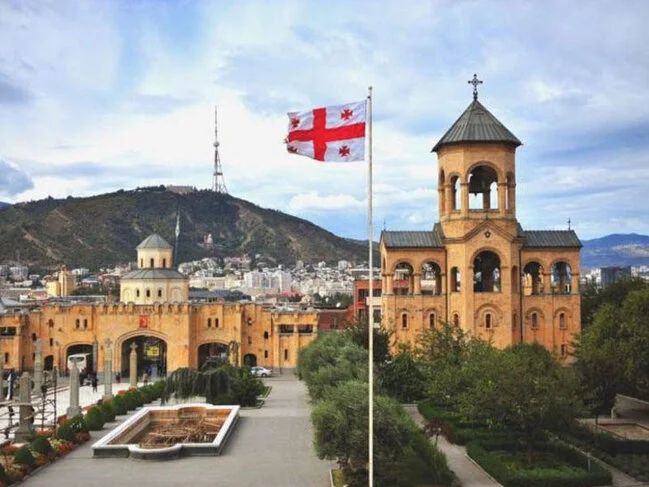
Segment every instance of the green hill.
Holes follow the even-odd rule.
[[[170,192],[160,186],[99,195],[85,198],[48,199],[0,208],[0,261],[13,260],[19,249],[21,262],[41,268],[65,263],[69,268],[82,266],[94,269],[135,260],[137,245],[152,232],[158,233],[174,246],[175,242],[176,210],[180,213],[180,235],[177,261],[182,262],[216,255],[234,256],[246,253],[253,257],[258,254],[260,259],[270,264],[280,263],[293,264],[296,260],[333,262],[342,259],[359,262],[368,260],[365,247],[339,237],[307,221],[274,210],[264,209],[244,200],[206,190],[183,195]],[[205,248],[203,242],[207,234],[212,234],[214,248]]]

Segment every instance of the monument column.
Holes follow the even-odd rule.
[[[28,372],[24,372],[20,378],[19,405],[19,425],[15,433],[14,440],[17,442],[28,442],[34,433],[33,424],[34,409],[31,404],[31,380]]]
[[[43,394],[41,389],[43,382],[43,372],[42,349],[42,343],[39,337],[35,343],[34,368],[34,388],[36,395],[40,397]]]
[[[130,346],[131,350],[129,360],[129,388],[137,388],[137,354],[136,350],[138,345],[132,342]]]
[[[80,385],[79,376],[79,371],[77,367],[77,363],[73,361],[70,373],[69,387],[70,389],[70,404],[66,411],[66,415],[69,420],[82,412],[81,408],[79,405],[79,389]]]
[[[112,389],[112,350],[111,346],[112,342],[108,337],[103,344],[105,344],[104,353],[104,390],[103,401],[109,401],[113,398]]]

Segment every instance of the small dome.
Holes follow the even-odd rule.
[[[173,247],[165,240],[159,235],[154,233],[141,242],[137,247],[137,249],[172,249]]]

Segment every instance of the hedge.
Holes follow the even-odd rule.
[[[499,442],[494,440],[486,442],[473,441],[467,445],[467,453],[474,460],[486,471],[505,487],[589,487],[601,485],[611,485],[611,473],[604,469],[595,461],[591,461],[591,472],[586,471],[587,460],[584,455],[566,445],[552,444],[537,445],[537,450],[546,451],[551,450],[571,465],[585,469],[581,472],[544,468],[528,470],[510,470],[507,465],[488,450],[496,450],[515,451],[520,450],[520,444],[509,442]]]
[[[613,456],[621,454],[649,454],[649,441],[641,440],[630,440],[617,438],[610,434],[605,432],[597,432],[582,424],[575,422],[573,426],[569,429],[567,433],[560,433],[559,436],[569,441],[571,436],[587,444]]]

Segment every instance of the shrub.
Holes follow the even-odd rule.
[[[35,466],[35,459],[27,445],[23,445],[23,446],[17,449],[14,455],[14,462],[19,464],[28,466],[32,468]]]
[[[143,406],[145,404],[145,400],[143,394],[139,391],[141,390],[135,390],[131,392],[131,393],[134,399],[133,400],[136,405],[136,408],[139,407]]]
[[[263,391],[263,382],[247,371],[242,371],[240,376],[233,381],[231,385],[231,397],[234,404],[238,404],[242,406],[257,406],[257,398]]]
[[[101,411],[98,407],[91,407],[88,411],[86,415],[85,420],[87,426],[90,431],[98,431],[102,429],[105,422],[104,416]]]
[[[67,442],[74,442],[75,438],[75,433],[70,424],[70,422],[66,422],[61,424],[58,429],[56,434],[56,438],[63,440]]]
[[[116,414],[116,410],[111,402],[103,402],[100,407],[99,407],[104,417],[106,423],[107,422],[111,422],[115,421]]]
[[[112,402],[115,412],[117,416],[126,414],[128,412],[128,408],[125,400],[123,395],[118,395],[113,398]]]
[[[53,450],[51,445],[48,439],[43,436],[36,436],[31,443],[31,449],[36,452],[45,455],[51,454]]]
[[[80,433],[88,433],[89,429],[87,425],[83,415],[80,414],[73,417],[69,422],[70,426],[75,434]]]
[[[0,464],[0,482],[4,483],[5,485],[9,485],[10,481],[9,477],[5,471],[4,467]]]

